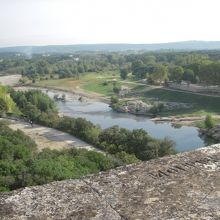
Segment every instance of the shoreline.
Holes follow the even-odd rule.
[[[148,114],[128,113],[129,114],[139,116],[143,116],[150,117],[150,120],[156,123],[164,123],[168,122],[173,124],[174,125],[187,126],[191,126],[198,127],[193,123],[198,122],[204,120],[206,116],[185,116],[187,117],[181,116],[182,117],[175,116],[171,116],[165,117],[159,116],[153,117],[153,115]],[[68,93],[72,95],[75,95],[83,97],[91,100],[92,101],[99,101],[111,105],[110,100],[108,97],[104,97],[98,94],[92,94],[81,91],[71,91],[67,89],[63,89],[54,87],[46,86],[28,85],[20,85],[18,84],[13,87],[15,88],[26,88],[24,87],[36,89],[38,88],[41,89],[47,89],[51,91],[57,92],[63,92]],[[125,112],[120,112],[114,109],[110,106],[114,112],[123,113]],[[220,116],[215,116],[215,118],[220,118]]]
[[[110,104],[110,98],[104,97],[98,94],[93,93],[92,95],[92,93],[88,93],[81,91],[71,91],[67,89],[63,89],[55,87],[46,86],[42,86],[26,84],[27,85],[15,85],[14,88],[28,87],[29,88],[34,87],[32,88],[47,89],[53,91],[55,91],[56,93],[56,91],[68,93],[74,95],[81,96],[95,101],[99,101],[103,102],[107,104]]]

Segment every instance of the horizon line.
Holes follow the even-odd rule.
[[[5,48],[22,47],[40,47],[57,46],[70,46],[87,45],[149,45],[166,44],[178,43],[191,42],[203,42],[207,43],[216,42],[220,42],[220,40],[184,40],[182,41],[170,41],[166,42],[150,43],[86,43],[68,44],[48,44],[36,45],[36,44],[31,45],[25,44],[27,45],[20,45],[4,46],[0,46],[0,49]]]

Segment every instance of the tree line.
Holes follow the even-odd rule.
[[[28,77],[34,81],[42,79],[47,79],[56,77],[61,78],[65,78],[72,77],[79,78],[81,74],[88,72],[96,72],[112,70],[119,71],[122,79],[126,79],[129,73],[132,73],[133,77],[137,79],[148,79],[148,83],[160,84],[169,81],[173,81],[178,83],[182,81],[186,81],[189,83],[201,83],[207,85],[219,85],[220,81],[220,51],[207,51],[185,52],[176,52],[172,51],[166,52],[162,51],[158,52],[130,52],[102,52],[67,54],[33,55],[32,58],[28,59],[24,56],[16,57],[18,56],[2,56],[0,53],[0,73],[9,72],[9,73],[16,72]]]

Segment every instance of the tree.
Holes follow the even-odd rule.
[[[167,78],[168,72],[167,67],[161,64],[157,64],[154,66],[153,73],[150,75],[152,79],[155,83],[159,83],[160,84],[164,82]]]
[[[172,66],[170,67],[169,68],[169,75],[170,73],[169,78],[170,80],[180,83],[182,79],[184,71],[182,67],[180,66]]]
[[[191,82],[191,83],[195,82],[195,76],[194,71],[190,69],[186,69],[184,72],[183,76],[183,80],[188,81],[186,82]]]
[[[131,67],[132,73],[137,79],[141,79],[146,77],[147,70],[147,66],[144,64],[142,60],[139,60],[132,62],[132,66]]]
[[[120,76],[124,81],[127,77],[129,72],[128,69],[129,68],[121,68],[120,71]]]

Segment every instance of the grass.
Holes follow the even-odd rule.
[[[36,83],[35,84],[35,85],[43,87],[50,87],[59,89],[63,89],[67,90],[72,91],[79,89],[86,90],[84,91],[98,93],[105,96],[110,96],[114,94],[113,91],[113,84],[112,80],[115,79],[117,80],[117,85],[126,86],[124,87],[132,88],[136,86],[125,81],[121,81],[119,74],[119,72],[115,71],[104,71],[106,72],[94,73],[86,73],[81,75],[79,79],[73,78],[57,79],[43,80]],[[107,84],[104,83],[107,82]]]
[[[137,85],[137,82],[128,79],[124,81],[120,79],[119,72],[117,71],[105,71],[98,73],[87,73],[80,75],[80,79],[70,78],[62,79],[44,80],[36,83],[36,85],[44,87],[49,87],[68,90],[73,91],[81,89],[89,93],[98,93],[105,96],[109,96],[113,95],[113,85],[112,80],[115,79],[117,80],[117,85],[119,85],[130,88],[132,92],[136,93],[137,99],[141,99],[145,101],[149,101],[149,99],[155,99],[159,101],[176,102],[180,102],[191,103],[194,107],[191,109],[184,109],[166,112],[163,112],[159,115],[164,116],[185,116],[214,114],[220,114],[220,97],[210,97],[196,94],[192,94],[175,91],[170,91],[145,85]],[[107,84],[103,82],[108,82]]]
[[[162,89],[147,89],[149,90],[143,92],[142,96],[146,99],[152,98],[156,98],[160,101],[178,102],[182,102],[194,104],[194,108],[190,109],[186,109],[175,111],[171,111],[170,113],[166,113],[164,114],[181,115],[197,115],[216,114],[220,114],[220,97],[211,97],[194,94],[185,93],[174,91],[170,91]]]
[[[114,94],[113,89],[113,84],[111,83],[106,84],[108,85],[103,85],[103,82],[101,82],[97,81],[99,82],[87,83],[86,84],[82,86],[82,90],[83,89],[90,92],[95,92],[106,96],[110,96]]]

